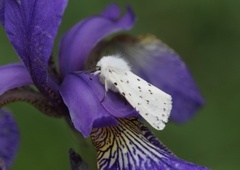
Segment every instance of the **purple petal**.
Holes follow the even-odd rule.
[[[19,133],[18,128],[15,121],[9,112],[5,110],[1,109],[0,110],[0,158],[3,159],[3,160],[7,167],[9,167],[13,160],[17,151],[19,143]]]
[[[71,119],[75,128],[82,133],[84,137],[88,137],[93,127],[99,127],[113,125],[117,123],[117,120],[112,116],[104,109],[99,101],[98,97],[96,95],[89,86],[86,80],[89,78],[85,75],[81,75],[69,74],[64,80],[63,84],[61,85],[60,92],[65,104],[66,104],[68,108],[70,113]],[[104,98],[104,93],[103,96]]]
[[[135,118],[130,118],[128,119],[118,119],[119,123],[117,126],[111,127],[94,129],[91,134],[91,138],[97,150],[98,169],[102,170],[103,169],[107,170],[114,169],[130,169],[169,170],[208,170],[208,168],[204,167],[182,160],[178,158],[174,155],[167,149],[159,143],[158,145],[154,145],[149,139],[149,135],[146,136],[146,133],[142,131],[142,124]]]
[[[185,170],[208,170],[210,169],[202,166],[201,166],[185,161],[173,156],[168,155],[164,155],[167,157],[162,158],[161,163],[162,161],[162,168],[159,168],[163,170],[167,169],[172,170],[170,169]]]
[[[131,9],[127,7],[127,12],[123,17],[119,18],[119,10],[116,5],[110,5],[100,16],[96,16],[85,19],[76,25],[64,35],[61,41],[59,50],[59,61],[61,74],[64,76],[69,73],[75,71],[83,69],[86,59],[91,51],[98,42],[105,37],[115,32],[129,29],[133,26],[135,19],[134,15]],[[111,16],[110,18],[110,14],[114,14]]]
[[[111,90],[105,92],[104,85],[100,83],[99,78],[98,76],[89,75],[91,76],[87,78],[85,78],[85,80],[88,84],[92,90],[96,95],[100,103],[101,103],[105,110],[106,110],[112,115],[115,117],[121,117],[121,118],[133,116],[139,115],[138,114],[134,108],[129,104],[128,103],[119,93],[112,92]]]
[[[163,145],[161,141],[145,126],[144,127],[141,123],[140,125],[140,129],[145,138],[152,144],[157,147],[164,151],[165,152],[171,155],[174,155],[167,147]]]
[[[187,170],[207,170],[208,168],[197,165],[194,164],[180,159],[173,154],[166,146],[164,146],[160,140],[146,127],[141,124],[140,127],[141,130],[144,137],[152,144],[160,149],[159,152],[166,156],[162,158],[161,159],[162,163],[161,163],[164,168],[162,169],[170,169]]]
[[[171,49],[154,37],[152,36],[144,36],[137,38],[132,37],[128,36],[115,38],[110,45],[110,47],[116,47],[116,53],[123,54],[132,65],[133,72],[134,72],[147,81],[151,83],[172,96],[173,100],[173,107],[170,119],[176,122],[182,123],[190,119],[202,105],[203,105],[204,101],[189,71],[187,67],[177,54]]]
[[[134,116],[138,114],[119,94],[109,91],[106,93],[103,85],[99,83],[98,76],[89,75],[85,74],[70,74],[65,78],[63,83],[61,86],[60,92],[65,103],[69,109],[71,118],[76,129],[80,131],[86,137],[88,136],[92,128],[96,127],[98,128],[114,125],[118,122],[114,117],[125,117]]]
[[[61,21],[64,10],[67,4],[67,0],[9,0],[5,0],[4,11],[4,20],[3,25],[12,44],[19,56],[22,60],[26,66],[30,73],[36,85],[41,87],[47,85],[47,69],[48,61],[52,51],[53,44],[59,25]]]
[[[117,7],[119,6],[115,4],[111,4],[103,11],[102,12],[100,15],[103,17],[110,18],[108,19],[114,20],[118,19],[119,15],[120,17],[120,12],[121,12],[119,7]]]
[[[0,67],[0,88],[0,95],[9,90],[14,88],[33,84],[32,80],[27,69],[26,68],[23,64],[8,64],[10,65],[5,65]]]

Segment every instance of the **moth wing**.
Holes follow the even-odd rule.
[[[165,123],[167,123],[169,118],[172,107],[172,101],[171,96],[139,77],[130,71],[123,72],[113,68],[107,77],[107,81],[111,82],[119,92],[123,96],[124,96],[129,103],[138,111],[142,117],[156,129],[161,130],[165,127]]]

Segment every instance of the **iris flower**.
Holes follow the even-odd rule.
[[[176,53],[156,38],[151,35],[135,37],[128,35],[118,35],[111,38],[105,38],[116,32],[129,30],[134,26],[135,20],[134,14],[130,7],[127,7],[125,14],[121,15],[119,7],[114,4],[109,5],[103,12],[98,15],[87,18],[78,23],[63,35],[59,46],[58,69],[57,69],[52,56],[52,47],[68,0],[0,0],[0,21],[7,34],[10,41],[22,62],[5,65],[0,67],[0,106],[18,100],[29,102],[45,114],[50,116],[66,118],[70,126],[74,128],[85,137],[90,136],[97,150],[98,164],[98,169],[185,169],[208,169],[180,159],[163,146],[160,141],[137,119],[138,113],[118,94],[110,91],[106,93],[103,86],[99,81],[99,77],[87,72],[95,67],[97,61],[105,54],[122,54],[130,63],[134,72],[151,83],[172,95],[173,99],[173,109],[170,120],[178,123],[182,123],[190,119],[198,108],[203,104],[203,100],[186,66]]]
[[[2,170],[6,170],[4,169],[9,168],[16,154],[19,143],[19,132],[15,121],[9,111],[2,109],[0,109],[0,169]]]

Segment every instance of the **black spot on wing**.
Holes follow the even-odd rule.
[[[148,90],[150,94],[153,94],[151,90],[149,88]]]

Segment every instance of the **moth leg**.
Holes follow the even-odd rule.
[[[102,98],[100,102],[102,103],[104,100],[107,94],[108,88],[108,84],[106,79],[104,80],[105,84],[104,82],[105,86],[105,93],[103,99]]]
[[[100,101],[101,104],[104,100],[106,95],[106,92],[104,96]]]
[[[105,91],[105,93],[103,97],[100,101],[101,104],[104,100],[107,94],[107,91]]]
[[[105,78],[104,82],[105,86],[105,94],[106,96],[106,92],[107,92],[109,88],[108,86],[108,82]]]

